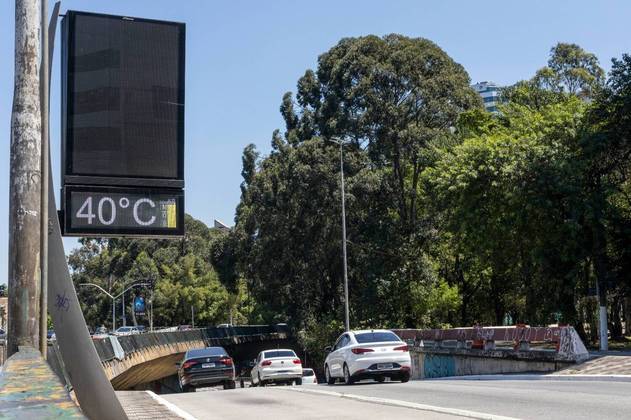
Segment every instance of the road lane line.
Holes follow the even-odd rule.
[[[287,387],[283,388],[273,388],[280,390],[332,396],[370,403],[427,411],[458,416],[467,418],[483,420],[519,420],[513,417],[500,416],[492,414],[460,409],[441,407],[424,404],[403,401],[376,397],[372,397],[331,391],[324,391],[312,389],[295,387]]]
[[[488,375],[478,375],[456,376],[436,378],[429,378],[424,380],[429,381],[448,381],[452,380],[475,381],[480,381],[484,380],[491,381],[514,380],[516,381],[525,380],[558,381],[580,381],[613,382],[631,382],[631,375],[599,374],[515,374],[490,374]]]
[[[196,418],[174,404],[168,401],[151,391],[147,390],[148,391],[144,391],[149,394],[156,402],[167,407],[170,411],[186,420],[197,420]]]

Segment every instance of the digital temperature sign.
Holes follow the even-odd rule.
[[[161,237],[183,236],[184,231],[184,198],[183,191],[178,189],[148,188],[143,189],[93,186],[68,186],[64,187],[64,233],[68,236],[95,236],[99,237],[118,236]]]

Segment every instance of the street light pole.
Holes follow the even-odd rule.
[[[342,240],[343,262],[344,286],[345,324],[345,330],[350,331],[349,306],[349,296],[348,283],[347,262],[346,223],[345,202],[345,187],[344,178],[343,155],[343,150],[344,142],[340,139],[327,139],[330,141],[340,145],[340,165],[341,187],[342,221]]]
[[[125,326],[126,326],[125,306],[125,295],[123,292],[122,297],[122,325]]]
[[[110,293],[97,284],[91,283],[82,283],[78,286],[90,286],[98,288],[102,292],[112,299],[112,331],[116,331],[116,319],[115,300],[120,297],[124,295],[127,291],[137,286],[147,286],[149,283],[135,283],[131,285],[125,289],[119,294],[115,296]]]

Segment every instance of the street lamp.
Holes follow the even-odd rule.
[[[342,139],[336,138],[329,138],[328,141],[338,144],[340,147],[340,165],[341,187],[342,217],[342,239],[343,261],[344,283],[345,320],[345,330],[350,331],[349,312],[349,295],[348,286],[347,263],[346,225],[345,204],[345,190],[344,181],[343,158],[343,147],[345,143]]]
[[[82,283],[78,286],[92,286],[98,288],[102,292],[112,299],[112,331],[116,331],[116,319],[115,300],[132,288],[139,286],[146,286],[150,284],[146,283],[135,283],[124,289],[124,291],[115,296],[110,293],[97,284],[91,283]],[[124,308],[123,311],[124,314]]]

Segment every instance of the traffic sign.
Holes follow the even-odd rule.
[[[178,189],[142,188],[128,188],[93,186],[79,186],[65,185],[64,190],[64,234],[68,236],[85,236],[108,237],[116,236],[161,237],[182,236],[184,232],[184,196],[183,191]]]

